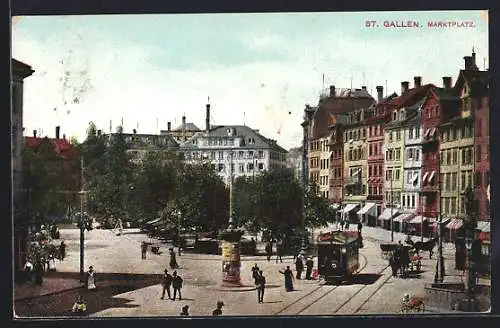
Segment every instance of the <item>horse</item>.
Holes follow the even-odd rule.
[[[411,262],[408,250],[407,248],[400,248],[395,250],[389,260],[389,263],[392,269],[392,273],[395,278],[397,275],[398,270],[400,271],[400,275],[403,276],[406,274],[410,263]]]
[[[435,247],[437,242],[437,238],[434,238],[424,242],[419,241],[415,242],[414,243],[411,239],[407,238],[408,239],[404,241],[411,246],[416,250],[417,254],[422,250],[423,251],[429,251],[429,258],[432,259],[433,251],[434,247]]]

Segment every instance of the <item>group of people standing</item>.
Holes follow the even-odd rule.
[[[175,300],[178,293],[179,296],[179,300],[182,300],[181,291],[183,283],[183,280],[177,273],[175,270],[171,276],[166,268],[162,277],[161,283],[162,287],[162,295],[160,299],[164,299],[166,292],[168,296],[168,299]],[[171,286],[173,289],[173,299],[171,296]]]

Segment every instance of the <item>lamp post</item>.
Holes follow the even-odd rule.
[[[443,283],[444,279],[445,271],[445,266],[443,254],[442,236],[443,226],[442,214],[439,214],[439,220],[437,228],[438,236],[438,256],[436,265],[436,269],[434,281],[436,283]]]
[[[80,278],[83,283],[84,280],[84,232],[85,226],[84,221],[84,210],[83,212],[84,203],[83,198],[85,193],[84,188],[84,160],[82,155],[80,163],[81,169],[81,179],[80,202],[80,213],[79,217],[80,223],[80,272]]]
[[[176,214],[177,214],[177,233],[178,251],[178,255],[181,256],[181,243],[182,239],[181,238],[181,223],[182,213],[179,209]]]
[[[391,242],[394,242],[394,238],[393,219],[393,209],[394,205],[393,200],[393,171],[391,171],[390,178],[390,200],[391,204],[390,211],[390,219],[391,237]]]
[[[471,257],[473,242],[473,237],[471,237],[470,228],[467,232],[467,235],[465,239],[465,244],[467,251],[467,262],[468,276],[467,291],[467,295],[468,311],[474,311],[474,307],[475,281],[475,276],[473,268],[473,264],[471,260],[472,256]]]

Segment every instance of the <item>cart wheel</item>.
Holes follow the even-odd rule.
[[[421,269],[421,263],[420,260],[417,264],[417,268],[415,269],[417,269],[417,273],[420,273]]]

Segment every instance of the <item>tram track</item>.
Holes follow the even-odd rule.
[[[297,299],[280,310],[273,315],[278,315],[282,314],[295,305],[304,300],[308,297],[316,292],[326,285],[326,283],[322,283],[315,287],[310,291],[306,294]],[[312,302],[309,303],[305,306],[296,311],[293,315],[298,315],[300,314],[312,306],[331,293],[335,290],[339,288],[339,286],[336,286],[331,289],[327,290],[326,292],[319,295],[319,297],[314,298]],[[358,273],[362,272],[366,268],[368,261],[365,255],[361,254],[359,255],[364,259],[364,263],[361,269],[358,270]]]

